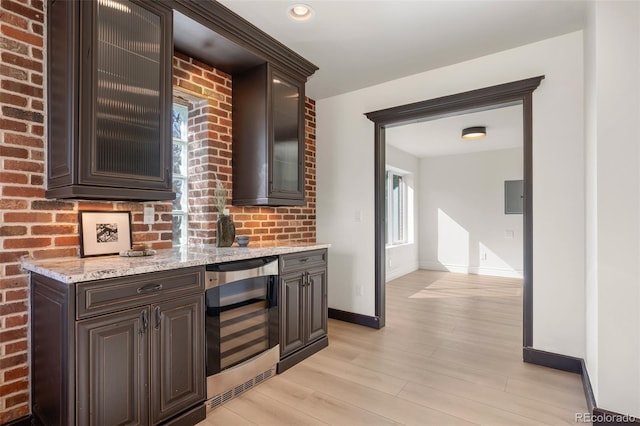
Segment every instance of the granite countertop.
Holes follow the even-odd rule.
[[[122,257],[117,255],[83,258],[71,257],[37,260],[30,258],[22,258],[22,268],[67,284],[153,272],[231,261],[320,249],[329,248],[330,244],[310,244],[293,244],[284,246],[264,247],[232,247],[220,248],[213,245],[201,245],[157,250],[156,255],[141,257]]]

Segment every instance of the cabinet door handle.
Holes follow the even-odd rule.
[[[299,262],[302,263],[306,263],[309,259],[310,258],[307,257],[299,259]]]
[[[306,272],[306,282],[307,286],[310,286],[311,285],[311,281],[309,272]]]
[[[161,316],[160,307],[158,306],[156,306],[154,310],[155,314],[155,330],[157,330],[160,328],[161,322]]]
[[[148,284],[137,289],[137,293],[140,294],[148,293],[158,291],[162,289],[162,284],[155,284],[151,283],[153,284]]]
[[[148,321],[147,310],[143,310],[141,313],[141,317],[142,327],[140,331],[140,334],[145,334],[148,326]]]
[[[306,284],[306,277],[305,272],[302,272],[301,275],[301,287],[304,287]]]
[[[301,277],[302,282],[301,286],[308,286],[309,284],[309,276],[308,272],[304,271],[306,272],[302,272]]]

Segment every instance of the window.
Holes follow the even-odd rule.
[[[387,228],[386,243],[389,245],[401,244],[406,243],[408,239],[407,224],[407,207],[408,203],[407,192],[407,184],[405,175],[389,170],[386,174],[387,177],[386,182],[386,224]]]
[[[172,111],[173,169],[173,190],[176,194],[176,198],[173,202],[172,210],[173,222],[173,246],[186,245],[188,241],[188,128],[188,106],[174,102]]]

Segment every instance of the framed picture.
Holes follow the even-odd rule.
[[[131,225],[131,213],[128,211],[80,211],[79,216],[80,250],[81,257],[117,254],[121,251],[131,249],[132,242]]]

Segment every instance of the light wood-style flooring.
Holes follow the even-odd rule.
[[[266,425],[576,425],[575,414],[588,412],[579,375],[522,363],[522,282],[516,279],[420,270],[387,283],[387,326],[378,330],[333,320],[329,321],[329,347],[213,411],[199,426]]]

